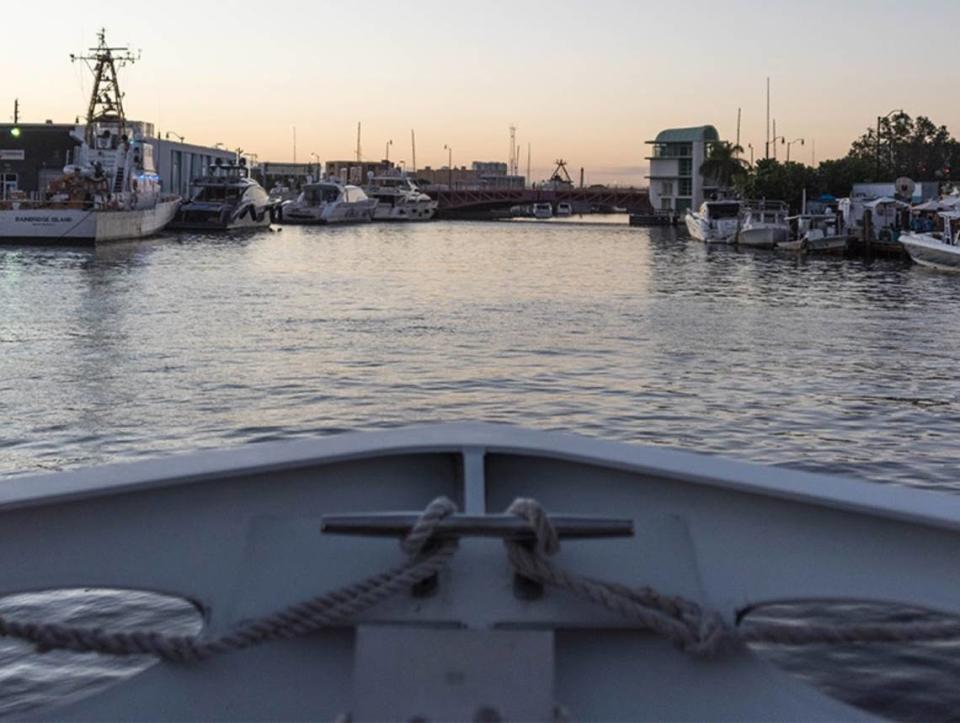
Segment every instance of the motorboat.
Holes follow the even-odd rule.
[[[56,699],[25,717],[58,721],[407,720],[866,720],[870,715],[827,696],[759,655],[756,645],[956,639],[960,626],[953,618],[859,619],[817,624],[772,621],[762,614],[766,604],[783,601],[874,601],[959,615],[957,561],[960,557],[960,498],[952,494],[722,459],[718,457],[499,425],[458,423],[353,433],[270,443],[5,480],[0,512],[8,554],[0,556],[1,595],[92,587],[173,595],[198,612],[199,633],[179,635],[115,625],[98,609],[92,623],[55,624],[10,605],[0,619],[0,632],[42,648],[158,657],[161,662],[105,689]]]
[[[548,202],[535,202],[532,207],[532,214],[535,219],[549,219],[553,217],[553,206]]]
[[[16,194],[0,201],[0,243],[41,243],[91,245],[101,242],[142,238],[159,232],[172,220],[180,202],[179,196],[162,193],[160,181],[154,165],[153,146],[147,139],[142,124],[129,123],[125,116],[117,76],[115,50],[106,45],[105,32],[98,33],[99,45],[93,49],[92,68],[95,79],[85,125],[75,138],[77,144],[61,176],[51,182],[42,199],[28,199]],[[134,58],[122,57],[123,62],[130,62]]]
[[[573,208],[571,204],[567,202],[559,202],[556,207],[555,215],[558,217],[567,217],[573,215]]]
[[[169,228],[181,230],[239,230],[269,226],[273,209],[275,205],[264,188],[251,177],[245,159],[241,158],[235,163],[224,163],[219,159],[209,167],[208,173],[192,181],[192,196],[180,208]]]
[[[744,215],[737,242],[740,246],[762,248],[772,248],[778,244],[787,242],[789,233],[789,224],[786,219],[788,214],[787,206],[784,202],[776,201],[760,201],[745,204]]]
[[[689,233],[693,238],[708,243],[735,244],[741,227],[742,215],[742,203],[737,200],[705,201],[697,212],[688,208],[685,219],[686,226]]]
[[[899,240],[915,263],[930,268],[953,271],[960,271],[960,211],[950,211],[938,213],[944,224],[943,230],[926,233],[909,232],[901,235]]]
[[[438,202],[420,190],[412,180],[404,174],[388,175],[372,176],[365,192],[368,197],[377,201],[373,217],[376,221],[424,221],[432,219],[438,207]]]
[[[847,248],[848,240],[839,214],[802,214],[786,218],[791,227],[788,239],[775,245],[777,250],[793,253],[810,254],[844,254]]]
[[[281,207],[279,221],[283,223],[298,224],[328,224],[337,223],[368,222],[373,220],[378,201],[368,197],[361,187],[353,185],[344,185],[338,180],[332,178],[315,183],[305,184],[296,200],[285,202]]]

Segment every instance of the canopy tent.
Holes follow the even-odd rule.
[[[880,197],[882,198],[875,199],[864,204],[865,208],[874,209],[884,205],[895,205],[902,208],[910,208],[909,204],[891,197]]]

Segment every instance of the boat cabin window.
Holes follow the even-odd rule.
[[[332,185],[325,185],[321,186],[309,186],[304,189],[304,197],[306,202],[314,205],[322,203],[331,203],[338,200],[340,194],[339,187]]]
[[[230,202],[238,200],[242,194],[240,189],[230,186],[202,186],[197,189],[192,201],[207,202]]]
[[[714,219],[735,218],[740,214],[740,205],[733,203],[712,203],[707,205],[709,216]]]

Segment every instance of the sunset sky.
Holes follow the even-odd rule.
[[[532,144],[534,179],[548,175],[554,158],[565,157],[573,170],[585,166],[588,182],[644,183],[645,143],[664,127],[713,123],[725,138],[735,138],[738,106],[743,112],[741,142],[763,152],[766,76],[771,76],[773,113],[779,133],[808,142],[793,147],[792,158],[811,163],[814,139],[817,161],[845,154],[851,140],[893,108],[926,115],[960,134],[960,106],[953,91],[958,79],[949,42],[939,29],[960,27],[960,4],[917,0],[896,3],[877,0],[808,0],[793,3],[611,0],[490,0],[469,3],[456,0],[225,2],[171,0],[123,7],[115,2],[4,2],[0,106],[4,122],[12,116],[13,99],[19,96],[23,121],[67,121],[84,112],[91,81],[87,69],[69,63],[69,54],[92,46],[98,26],[106,26],[110,43],[142,49],[142,61],[122,71],[128,115],[203,144],[223,143],[257,153],[260,160],[292,160],[295,125],[298,161],[353,157],[357,121],[363,121],[363,156],[378,159],[392,138],[391,158],[410,161],[410,129],[417,130],[417,165],[445,165],[450,144],[455,166],[475,160],[508,160],[508,125],[516,124],[524,171],[527,143]]]

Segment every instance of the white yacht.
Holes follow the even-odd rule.
[[[759,248],[772,248],[778,244],[787,242],[789,233],[789,224],[786,219],[788,211],[787,206],[784,202],[776,201],[763,201],[747,204],[739,234],[738,245]]]
[[[438,202],[420,190],[410,178],[404,174],[390,174],[392,175],[373,176],[365,191],[368,197],[377,201],[373,218],[379,221],[429,221],[436,213]]]
[[[170,227],[174,229],[205,230],[234,230],[269,226],[274,205],[265,189],[251,177],[245,160],[241,159],[235,164],[224,164],[218,160],[211,165],[208,174],[192,181],[193,193],[189,201],[183,204]]]
[[[116,62],[133,62],[133,57],[113,55],[117,49],[109,48],[101,30],[98,48],[92,49],[93,57],[81,59],[93,62],[95,80],[82,137],[76,137],[79,144],[73,151],[71,163],[64,167],[62,176],[52,182],[42,199],[27,199],[22,195],[0,202],[0,242],[72,244],[94,244],[98,242],[141,238],[162,230],[176,213],[180,200],[178,196],[162,194],[153,159],[153,146],[146,141],[141,127],[126,121],[117,79]]]
[[[944,228],[942,232],[919,233],[915,232],[902,234],[899,239],[913,261],[920,265],[941,270],[960,271],[960,222],[960,212],[956,211],[938,213],[944,223]]]
[[[722,200],[718,201],[707,201],[702,204],[698,213],[688,209],[686,215],[685,220],[688,231],[693,238],[709,243],[722,243],[729,244],[736,243],[741,225],[742,203],[736,200]]]
[[[573,209],[571,204],[567,202],[561,202],[557,204],[555,214],[558,217],[567,217],[573,215]]]
[[[553,209],[551,204],[547,202],[538,202],[533,204],[532,211],[534,217],[538,219],[548,219],[553,217]]]
[[[322,224],[372,221],[379,201],[369,198],[359,186],[341,184],[338,180],[329,179],[318,182],[304,185],[298,199],[282,203],[279,220],[282,223],[299,224]]]
[[[802,214],[796,216],[788,217],[787,221],[790,225],[790,233],[787,240],[777,244],[776,249],[793,253],[843,254],[847,247],[847,236],[842,227],[842,221],[838,214]]]

